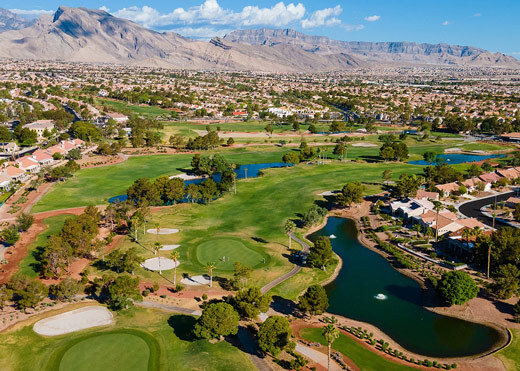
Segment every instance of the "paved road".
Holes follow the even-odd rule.
[[[263,293],[267,292],[282,282],[292,277],[298,273],[302,269],[302,265],[298,264],[295,264],[294,268],[289,272],[281,276],[267,284],[261,288],[261,292]],[[298,243],[302,246],[302,251],[303,255],[307,255],[309,251],[309,246],[306,242],[299,239],[292,232],[291,236],[293,240]]]
[[[327,365],[328,359],[327,355],[319,351],[303,345],[297,342],[295,350],[299,353],[324,367],[327,370]],[[339,371],[343,370],[335,361],[331,359],[330,364],[330,370],[335,371]]]
[[[510,197],[516,195],[516,190],[511,192],[503,193],[495,195],[488,197],[478,199],[473,201],[469,201],[464,203],[459,206],[459,210],[463,215],[477,219],[488,226],[492,227],[492,217],[489,217],[483,214],[480,210],[484,206],[492,204],[496,201],[497,202],[505,201]],[[495,221],[495,227],[509,226],[497,219]]]
[[[242,345],[244,351],[248,354],[250,359],[257,369],[261,371],[273,371],[269,364],[265,359],[261,357],[261,353],[256,342],[251,335],[243,326],[239,326],[239,329],[237,334],[238,338]]]

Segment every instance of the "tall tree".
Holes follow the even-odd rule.
[[[180,254],[177,250],[173,250],[170,255],[171,258],[174,262],[174,281],[173,283],[175,287],[176,283],[176,279],[177,275],[176,276],[177,264],[178,260],[180,256]]]
[[[295,223],[291,220],[287,220],[284,226],[284,229],[289,238],[289,249],[291,249],[292,235],[296,228],[296,227]]]
[[[329,371],[330,369],[330,364],[331,346],[334,341],[338,338],[340,334],[338,329],[336,328],[334,324],[329,324],[323,327],[323,329],[322,334],[326,341],[327,341],[328,349],[328,365],[327,367]]]

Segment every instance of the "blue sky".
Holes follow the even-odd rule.
[[[341,40],[372,41],[412,41],[434,43],[443,42],[452,44],[471,45],[520,57],[520,0],[378,0],[308,0],[292,1],[244,0],[240,1],[224,0],[172,0],[167,2],[158,0],[47,0],[42,8],[42,1],[26,0],[3,0],[1,6],[26,16],[36,16],[41,11],[52,11],[61,5],[108,9],[112,14],[133,20],[155,30],[172,30],[187,36],[206,38],[236,29],[265,27],[276,28],[292,28],[309,34],[322,35]]]

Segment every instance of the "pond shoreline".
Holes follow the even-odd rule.
[[[433,289],[427,285],[425,280],[417,274],[407,269],[398,268],[393,265],[390,259],[390,255],[377,248],[374,242],[368,239],[361,222],[361,217],[370,215],[370,202],[364,202],[347,209],[339,209],[329,212],[320,225],[310,229],[305,235],[305,239],[309,235],[323,228],[327,223],[329,217],[336,217],[352,220],[355,224],[357,231],[357,238],[361,245],[378,254],[384,258],[392,267],[400,273],[412,279],[420,285],[426,295],[423,305],[422,303],[423,308],[440,315],[456,318],[495,329],[501,335],[496,344],[487,351],[468,356],[460,357],[448,357],[444,358],[430,357],[429,358],[451,362],[456,361],[465,363],[490,358],[489,356],[508,345],[510,341],[511,335],[507,328],[488,321],[483,321],[474,317],[458,313],[456,309],[444,308],[442,309],[435,307],[441,304]],[[329,314],[341,319],[349,326],[360,326],[369,330],[379,337],[383,338],[390,343],[390,347],[400,349],[410,356],[423,359],[429,357],[409,351],[377,327],[369,323],[352,319],[332,313]],[[338,276],[343,264],[341,258],[337,255],[339,262],[333,274],[326,280],[320,283],[323,286],[333,282]],[[380,351],[376,351],[375,348],[366,346],[380,356],[383,356]]]

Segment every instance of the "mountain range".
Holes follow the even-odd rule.
[[[0,8],[0,33],[5,31],[22,29],[31,26],[35,21],[25,19],[10,11],[9,10]]]
[[[157,32],[141,26],[131,21],[113,16],[105,11],[82,8],[60,7],[53,15],[43,15],[34,23],[24,25],[20,22],[4,22],[1,14],[8,14],[5,18],[16,20],[9,13],[0,12],[0,23],[6,23],[8,31],[0,33],[0,57],[20,59],[55,60],[94,63],[104,63],[204,70],[247,70],[271,72],[322,72],[346,70],[359,67],[368,67],[391,64],[406,65],[443,65],[494,66],[520,68],[520,61],[501,53],[492,53],[479,48],[441,44],[422,44],[407,42],[350,42],[333,40],[325,37],[311,36],[293,30],[263,29],[254,29],[235,31],[221,38],[216,37],[209,41],[196,41],[172,32]]]

